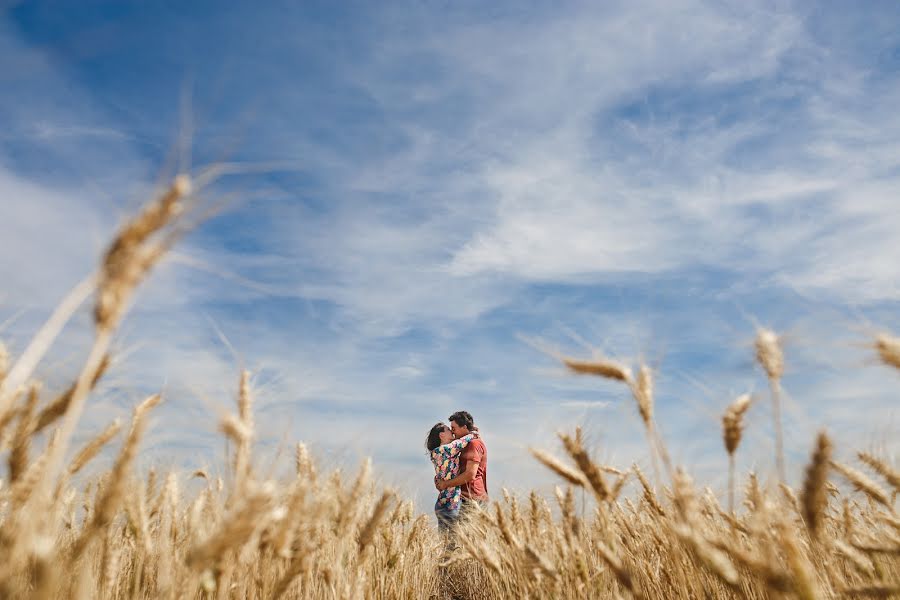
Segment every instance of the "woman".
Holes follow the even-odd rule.
[[[449,427],[442,423],[437,423],[431,429],[427,437],[426,446],[435,469],[435,482],[439,480],[451,480],[459,474],[459,458],[462,451],[471,441],[479,436],[477,431],[466,435],[459,439],[455,439]],[[448,531],[452,528],[459,516],[461,491],[459,487],[452,487],[444,490],[439,493],[435,506],[435,511],[440,531]]]

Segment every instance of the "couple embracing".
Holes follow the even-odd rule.
[[[435,470],[435,487],[440,491],[434,508],[440,530],[449,532],[461,518],[473,511],[484,507],[488,500],[487,483],[487,451],[484,443],[470,413],[459,410],[449,417],[450,426],[438,422],[431,428],[426,441],[426,446]]]

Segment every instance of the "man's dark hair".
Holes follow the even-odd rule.
[[[441,445],[440,434],[448,428],[444,423],[439,422],[434,425],[429,432],[426,441],[426,447],[429,452],[434,450]]]
[[[458,426],[467,428],[470,431],[472,431],[474,426],[474,421],[472,416],[469,412],[465,411],[457,411],[450,416],[449,420],[457,424]]]

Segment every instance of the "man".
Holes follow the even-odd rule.
[[[435,482],[438,490],[459,486],[461,490],[461,500],[460,515],[462,516],[476,509],[475,502],[484,507],[488,500],[487,481],[486,475],[487,467],[487,452],[483,439],[478,438],[471,441],[460,456],[459,465],[459,475],[451,480]],[[476,430],[471,414],[465,411],[458,411],[449,417],[451,429],[456,440]]]

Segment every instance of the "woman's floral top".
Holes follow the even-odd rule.
[[[459,458],[462,450],[477,436],[473,432],[449,443],[437,447],[431,453],[431,457],[435,470],[435,480],[451,480],[459,474]],[[455,510],[459,507],[461,491],[459,487],[453,487],[440,491],[435,507],[437,509],[446,509]]]

